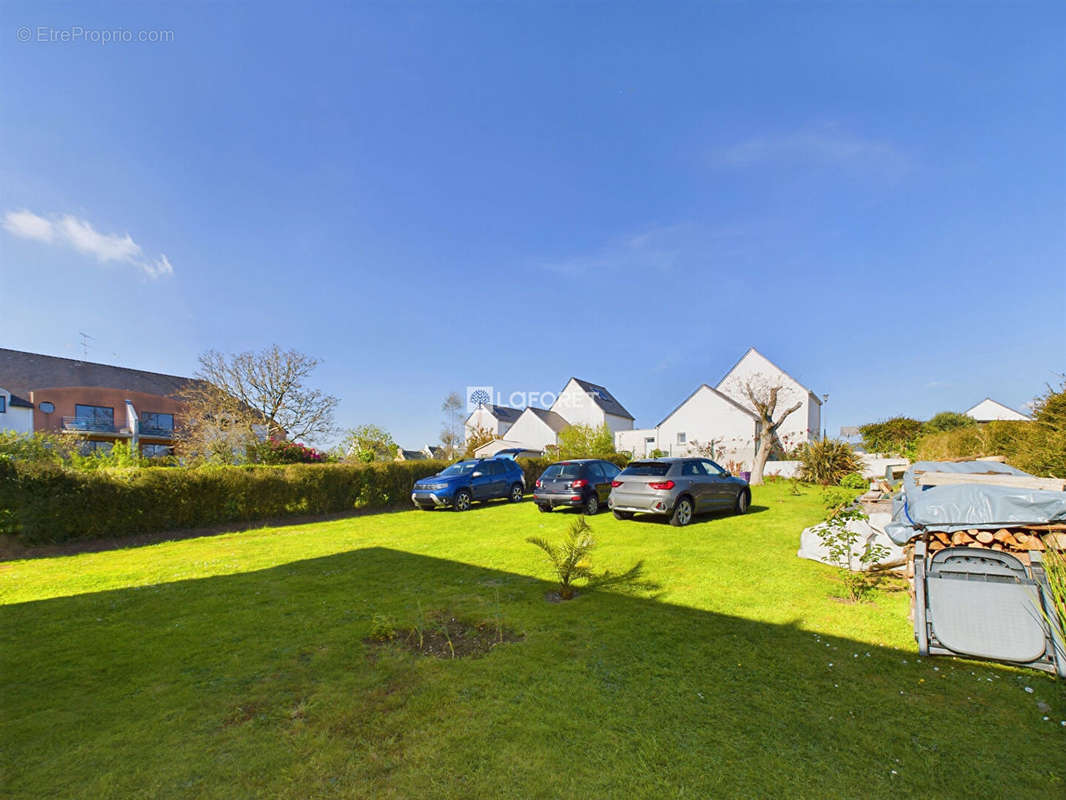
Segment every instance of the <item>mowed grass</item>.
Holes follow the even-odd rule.
[[[622,571],[641,559],[662,589],[656,596],[598,590],[567,603],[549,603],[550,575],[542,554],[524,541],[529,534],[561,539],[572,514],[540,514],[532,504],[490,505],[465,513],[413,511],[207,537],[121,550],[0,564],[3,790],[10,797],[294,797],[655,797],[1066,797],[1066,696],[1061,685],[1043,674],[972,662],[916,658],[905,591],[884,589],[870,604],[844,604],[833,569],[796,558],[799,531],[822,517],[819,491],[806,488],[798,498],[780,484],[757,488],[751,515],[705,517],[684,530],[654,521],[618,522],[609,513],[592,518],[596,567]],[[365,644],[374,614],[390,615],[401,629],[415,624],[419,606],[478,622],[498,618],[525,637],[477,659],[439,660]]]

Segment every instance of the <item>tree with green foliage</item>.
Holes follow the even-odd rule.
[[[349,430],[341,445],[341,449],[346,459],[368,463],[378,461],[393,461],[397,452],[397,446],[389,433],[379,426],[371,424],[365,424]]]
[[[923,429],[923,423],[916,419],[900,416],[879,422],[866,424],[859,427],[864,448],[870,453],[881,453],[887,455],[912,455]]]
[[[572,599],[576,592],[574,581],[583,579],[588,580],[592,575],[590,560],[591,551],[596,544],[589,526],[583,514],[571,523],[567,537],[561,545],[555,546],[542,537],[528,537],[526,541],[544,551],[550,561],[559,581],[559,598],[565,600]]]
[[[605,423],[598,427],[581,424],[571,425],[561,431],[558,435],[558,441],[553,453],[555,457],[564,459],[583,458],[606,458],[616,454],[614,443],[614,436],[609,427]]]
[[[977,424],[976,420],[968,415],[956,412],[945,411],[937,414],[923,424],[922,429],[922,434],[943,432],[960,428],[973,426]]]
[[[463,456],[467,458],[474,457],[476,450],[481,447],[497,439],[495,432],[488,428],[479,425],[466,436]]]

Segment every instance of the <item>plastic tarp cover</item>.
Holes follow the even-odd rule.
[[[1066,492],[1058,491],[1023,489],[1005,486],[966,484],[922,487],[915,485],[915,472],[951,472],[969,474],[1001,473],[1007,475],[1025,476],[1029,474],[1008,465],[995,462],[969,461],[965,462],[917,462],[908,469],[903,478],[901,491],[893,500],[892,520],[885,528],[885,532],[896,544],[903,545],[927,528],[948,532],[970,529],[995,529],[1015,525],[1066,522]]]

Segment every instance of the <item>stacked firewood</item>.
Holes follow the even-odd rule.
[[[928,550],[932,553],[951,547],[964,547],[993,550],[1010,553],[1028,565],[1030,551],[1044,551],[1050,548],[1057,550],[1066,550],[1066,524],[1043,524],[994,530],[971,529],[952,532],[929,532],[925,534]]]

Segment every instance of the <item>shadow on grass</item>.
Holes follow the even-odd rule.
[[[411,796],[432,787],[432,796],[748,797],[1053,796],[1066,776],[1066,753],[1060,732],[1041,720],[1035,701],[1054,703],[1055,723],[1066,710],[1062,689],[1043,675],[949,660],[917,662],[914,653],[805,631],[802,620],[772,624],[602,590],[559,605],[542,600],[552,584],[522,575],[382,548],[370,548],[251,572],[12,605],[0,609],[0,661],[7,684],[3,725],[7,791],[14,797]],[[443,610],[469,622],[499,620],[525,637],[478,660],[428,662],[400,650],[373,649],[365,644],[374,615],[390,615],[399,629],[414,625],[420,611]],[[1005,733],[1026,747],[1004,747]]]
[[[701,512],[696,515],[690,523],[688,528],[705,522],[744,516],[766,512],[771,510],[768,506],[758,505],[751,505],[745,515],[738,515],[731,510],[726,509],[717,511]],[[664,514],[654,514],[638,513],[628,521],[649,523],[670,526],[669,517]]]

